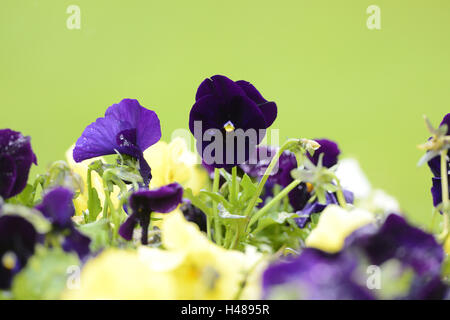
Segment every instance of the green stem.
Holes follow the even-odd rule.
[[[450,225],[449,212],[449,197],[448,180],[447,157],[447,149],[441,150],[441,180],[442,198],[444,222],[444,228],[440,237],[444,242],[449,234]]]
[[[341,207],[345,209],[347,208],[347,203],[346,201],[341,187],[339,185],[339,187],[336,193],[337,197],[337,199]]]
[[[283,197],[287,196],[289,192],[300,184],[302,182],[299,180],[294,180],[279,193],[268,203],[251,217],[250,221],[247,226],[247,229],[252,226],[255,222],[265,214],[276,204],[283,199]]]
[[[221,226],[217,209],[217,205],[215,201],[212,202],[212,207],[215,224],[215,240],[217,245],[221,245],[222,243],[222,233]],[[213,189],[213,193],[217,193],[219,189],[220,176],[220,172],[219,169],[215,168],[214,171]]]
[[[281,155],[284,151],[290,148],[299,143],[299,139],[289,139],[283,144],[272,159],[262,178],[259,182],[255,193],[251,199],[249,205],[243,214],[248,217],[254,208],[268,178],[270,174],[273,170]]]
[[[237,167],[235,166],[233,167],[232,168],[232,179],[231,192],[230,199],[232,204],[235,204],[237,201]]]

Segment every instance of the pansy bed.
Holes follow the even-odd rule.
[[[186,123],[195,141],[195,150],[190,150],[188,141],[179,137],[166,142],[161,140],[162,126],[157,114],[134,99],[125,99],[107,108],[104,115],[87,126],[66,154],[66,159],[54,162],[41,174],[31,179],[30,168],[38,163],[30,138],[10,128],[0,130],[0,297],[4,299],[360,299],[450,299],[450,227],[449,180],[450,114],[445,115],[438,127],[425,120],[430,134],[419,147],[425,152],[419,163],[429,165],[433,215],[428,226],[412,226],[396,199],[381,190],[372,188],[355,159],[340,159],[341,148],[333,138],[293,137],[277,145],[267,143],[266,134],[279,114],[284,114],[275,102],[267,100],[250,82],[232,80],[219,74],[200,82]]]

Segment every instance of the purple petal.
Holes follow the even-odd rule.
[[[16,179],[17,174],[16,170],[16,166],[12,157],[8,155],[0,155],[0,196],[5,197],[3,198],[8,198],[14,186]]]
[[[312,157],[308,154],[309,159],[316,165],[318,164],[319,157],[323,152],[323,163],[322,161],[323,166],[329,168],[337,164],[340,151],[337,144],[331,140],[325,139],[315,139],[321,146],[318,150],[317,149]]]
[[[0,289],[7,289],[11,286],[12,277],[26,265],[28,259],[34,252],[35,245],[38,239],[38,235],[31,223],[21,217],[12,215],[4,215],[0,217],[0,260],[5,253],[14,253],[16,257],[15,265],[12,269],[8,269],[0,262]]]
[[[297,187],[292,190],[288,195],[290,205],[293,207],[294,211],[298,211],[303,209],[307,203],[311,196],[305,183],[300,183]]]
[[[57,187],[46,193],[43,198],[42,203],[36,206],[36,209],[42,212],[45,217],[55,226],[59,228],[64,228],[71,227],[73,223],[71,219],[75,212],[73,204],[73,192],[67,188],[61,187]]]
[[[25,187],[27,183],[30,168],[32,163],[37,164],[36,157],[31,147],[30,137],[25,137],[19,132],[13,131],[9,129],[0,130],[0,184],[1,196],[6,199],[14,196],[20,193]]]
[[[381,228],[375,234],[367,233],[353,241],[354,245],[363,249],[368,255],[372,264],[379,265],[392,258],[398,259],[406,266],[412,267],[419,276],[429,274],[436,275],[440,273],[441,266],[444,256],[443,248],[436,241],[434,236],[408,224],[405,219],[395,214],[390,214]]]
[[[117,151],[137,158],[146,149],[158,141],[161,137],[160,123],[156,113],[141,106],[137,100],[129,99],[124,99],[118,104],[114,104],[107,109],[103,118],[99,118],[93,123],[86,127],[80,138],[78,139],[73,152],[74,161],[78,162],[95,157],[113,154]]]
[[[447,126],[447,131],[446,135],[449,135],[450,133],[450,113],[446,114],[440,124],[440,126],[444,125],[445,123]]]
[[[433,205],[436,207],[440,204],[442,203],[442,179],[439,177],[433,177],[432,180],[432,185],[431,192],[433,201]],[[450,196],[450,182],[449,184],[449,198]]]
[[[268,102],[252,84],[244,80],[240,80],[235,82],[245,91],[246,95],[256,103],[261,110],[264,115],[266,122],[268,128],[275,120],[277,116],[277,107],[275,102]]]
[[[207,230],[207,221],[206,214],[198,208],[193,205],[189,202],[188,203],[184,203],[181,209],[186,220],[194,223],[198,225],[201,231],[206,232]]]
[[[233,81],[225,76],[221,75],[216,75],[209,78],[205,79],[200,85],[197,91],[196,96],[196,101],[203,97],[209,95],[213,95],[221,99],[226,100],[234,96],[240,96],[245,95],[245,92]]]
[[[159,118],[154,111],[142,107],[136,99],[123,99],[119,104],[115,104],[108,108],[105,114],[105,118],[113,117],[121,122],[125,129],[136,129],[136,143],[140,150],[144,151],[149,147],[159,141],[161,137],[161,131]]]
[[[67,252],[73,251],[77,253],[80,259],[85,258],[90,252],[89,246],[91,241],[89,237],[86,236],[73,227],[70,232],[68,236],[66,236],[62,244],[62,248]]]
[[[332,254],[328,254],[315,249],[311,249],[307,248],[297,257],[284,262],[279,262],[271,265],[263,274],[263,286],[264,298],[271,298],[277,288],[284,287],[288,292],[292,294],[294,299],[330,299],[334,300],[339,299],[345,300],[350,299],[375,299],[369,290],[355,281],[356,276],[358,273],[357,266],[359,261],[353,256],[346,253]]]
[[[121,237],[128,241],[132,240],[134,229],[139,221],[137,217],[137,213],[132,213],[120,227],[118,232]]]
[[[146,213],[148,214],[152,212],[167,213],[175,210],[178,205],[182,202],[183,188],[177,183],[173,183],[153,190],[140,190],[133,193],[130,197],[129,202],[130,206],[133,210],[133,212]]]

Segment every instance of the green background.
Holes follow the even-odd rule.
[[[328,137],[338,141],[344,155],[357,157],[374,186],[382,188],[398,198],[403,208],[418,222],[426,223],[431,215],[430,174],[425,167],[417,168],[416,164],[422,154],[415,146],[428,138],[421,114],[426,114],[437,124],[449,109],[450,61],[450,2],[445,0],[410,1],[404,0],[253,1],[239,0],[176,1],[98,0],[1,0],[0,5],[0,77],[1,108],[0,128],[9,127],[30,136],[40,164],[31,174],[41,173],[51,161],[63,158],[65,150],[78,138],[85,126],[103,114],[106,108],[124,98],[137,98],[143,106],[155,110],[161,119],[163,138],[169,139],[173,130],[187,127],[188,116],[198,84],[206,77],[216,74],[224,74],[235,80],[244,79],[253,82],[267,99],[277,101],[279,114],[273,128],[280,128],[280,137]],[[81,8],[81,30],[70,30],[66,28],[67,6],[75,4]],[[366,8],[374,3],[381,8],[381,30],[368,30]]]

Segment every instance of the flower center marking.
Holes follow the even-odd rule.
[[[306,185],[308,193],[311,193],[312,192],[314,188],[312,184],[308,182],[307,181]]]
[[[17,257],[15,253],[10,251],[7,251],[2,257],[2,261],[1,259],[2,264],[6,269],[11,270],[15,268],[17,261]]]
[[[231,121],[227,121],[224,125],[223,128],[224,128],[226,132],[231,132],[235,130],[235,127]]]

